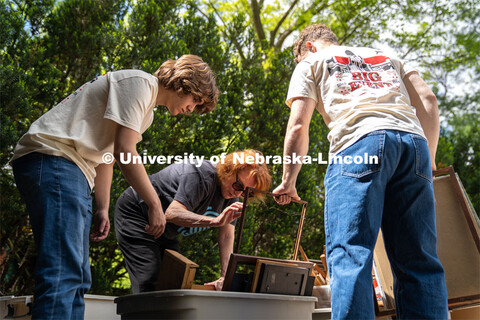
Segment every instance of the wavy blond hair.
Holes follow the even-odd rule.
[[[263,154],[259,151],[252,149],[245,149],[247,150],[236,151],[226,155],[225,159],[217,164],[216,168],[218,179],[224,180],[236,175],[240,170],[250,170],[249,176],[255,176],[256,184],[255,188],[263,191],[268,191],[271,185],[271,176],[268,168],[264,161],[261,163],[249,163],[238,161],[234,158],[234,154],[243,159],[246,159],[246,157],[251,156],[255,158],[256,154],[263,158]],[[259,200],[264,200],[265,195],[261,193],[255,192],[253,197]]]
[[[202,114],[210,112],[215,109],[218,99],[219,92],[216,83],[215,75],[208,65],[199,57],[195,55],[184,55],[175,60],[166,60],[154,74],[159,80],[160,84],[168,90],[173,90],[180,95],[193,95],[194,101],[199,102],[203,100],[203,104],[195,106],[195,112]]]

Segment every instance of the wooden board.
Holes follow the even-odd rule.
[[[480,303],[480,234],[475,213],[470,205],[460,180],[451,167],[435,172],[434,185],[436,216],[437,242],[437,250],[439,258],[445,270],[446,283],[447,287],[449,308],[453,309],[473,305]],[[374,252],[374,258],[379,274],[380,281],[386,297],[385,308],[381,308],[375,303],[377,316],[383,316],[395,314],[393,288],[393,278],[381,235],[380,233]]]
[[[192,287],[195,274],[198,265],[192,261],[175,251],[167,249],[165,251],[156,286],[156,290],[181,289],[191,289]]]
[[[195,290],[212,291],[216,291],[215,286],[211,285],[201,285],[193,284],[191,288],[191,289]]]

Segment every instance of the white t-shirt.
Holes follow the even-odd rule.
[[[408,93],[402,80],[405,75],[411,72],[417,72],[395,57],[391,57],[379,50],[374,49],[339,46],[330,46],[315,53],[311,53],[297,65],[291,79],[286,102],[290,108],[294,99],[300,97],[312,98],[317,102],[316,109],[322,116],[329,129],[330,153],[337,153],[351,145],[364,135],[375,130],[390,129],[415,133],[425,137],[424,133],[416,114],[415,108],[411,105]]]
[[[105,152],[113,153],[115,128],[117,124],[127,127],[139,133],[138,142],[142,139],[141,134],[153,123],[153,112],[158,92],[158,79],[152,75],[139,70],[122,70],[120,71],[110,72],[85,84],[34,122],[18,142],[11,161],[32,152],[37,152],[64,157],[74,162],[83,172],[93,189],[95,174],[95,167],[103,162],[102,157]]]

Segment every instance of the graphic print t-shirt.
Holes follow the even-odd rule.
[[[360,48],[340,46],[332,46],[311,54],[297,65],[291,79],[286,102],[290,108],[294,98],[305,97],[311,98],[317,102],[316,110],[321,114],[330,131],[328,137],[330,144],[330,153],[337,153],[351,145],[365,134],[379,129],[390,129],[410,132],[425,136],[402,80],[405,75],[415,71],[396,57],[390,56],[379,50],[367,48]]]
[[[18,142],[11,161],[32,152],[38,152],[46,154],[64,157],[72,161],[82,170],[89,182],[91,188],[94,184],[95,167],[103,162],[102,156],[108,152],[113,154],[115,129],[116,123],[138,132],[138,141],[142,139],[141,135],[153,122],[153,111],[158,93],[158,79],[152,75],[140,70],[121,70],[108,73],[90,81],[82,86],[69,96],[34,122]]]
[[[150,176],[150,179],[161,201],[164,212],[174,199],[179,201],[190,211],[197,214],[213,217],[218,216],[224,209],[238,200],[238,198],[228,199],[223,198],[220,187],[217,182],[217,177],[215,165],[209,161],[203,161],[202,165],[198,167],[194,164],[172,164],[159,172]],[[180,234],[184,236],[188,236],[209,229],[206,227],[184,227],[176,225],[172,223],[167,223],[164,236],[171,239]]]

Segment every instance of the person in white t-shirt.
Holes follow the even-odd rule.
[[[330,154],[325,180],[325,229],[328,269],[331,278],[332,306],[332,319],[374,319],[372,281],[373,250],[381,227],[385,245],[393,271],[396,311],[399,318],[448,319],[447,298],[444,271],[436,252],[435,212],[432,179],[432,173],[439,134],[439,121],[436,97],[416,71],[397,58],[374,48],[340,46],[334,33],[326,26],[318,24],[309,26],[302,31],[294,47],[296,67],[291,79],[286,102],[291,109],[284,145],[284,154],[305,156],[308,152],[309,126],[314,109],[319,112],[329,128]],[[301,163],[284,163],[282,182],[273,192],[279,194],[276,201],[282,204],[288,203],[292,198],[299,199],[295,186]]]
[[[18,142],[11,161],[16,184],[28,210],[38,254],[35,271],[35,288],[32,318],[51,319],[83,318],[84,310],[83,294],[90,288],[91,280],[89,260],[89,232],[92,219],[91,191],[95,186],[96,211],[94,215],[94,229],[91,240],[100,241],[107,237],[110,227],[108,212],[114,162],[127,154],[137,156],[136,145],[142,138],[142,133],[152,124],[155,105],[165,106],[172,115],[195,112],[206,113],[215,109],[218,98],[215,76],[209,67],[199,56],[185,55],[178,59],[165,61],[153,75],[139,70],[125,70],[109,72],[86,83],[65,99],[34,122]],[[164,231],[166,221],[160,201],[142,163],[124,163],[117,161],[123,175],[148,206],[148,224],[144,230],[153,238],[159,238]]]

